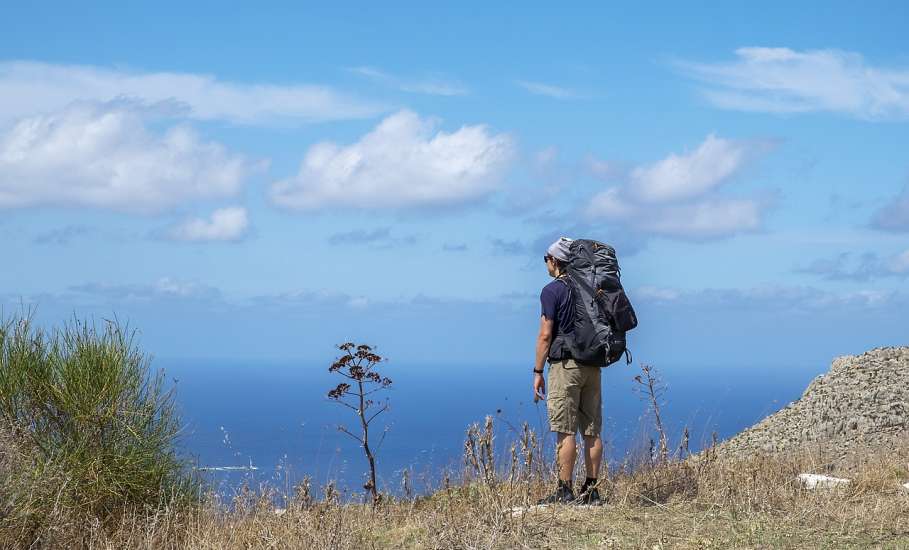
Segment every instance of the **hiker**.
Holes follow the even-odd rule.
[[[577,241],[572,248],[573,239],[561,237],[548,248],[544,258],[549,275],[555,279],[544,287],[541,293],[541,322],[536,347],[533,388],[535,401],[546,399],[550,429],[557,435],[558,484],[554,493],[540,500],[538,504],[571,503],[597,505],[601,502],[596,484],[604,450],[600,433],[602,421],[601,368],[615,362],[625,351],[624,329],[629,330],[638,323],[619,281],[619,270],[614,250],[607,245],[589,240]],[[575,435],[578,431],[583,436],[586,477],[576,498],[573,490],[572,475],[577,453]],[[603,315],[591,320],[587,307],[575,310],[576,296],[595,302]],[[572,258],[581,260],[575,263],[574,280],[569,276],[569,265]],[[550,365],[548,376],[548,396],[544,376],[544,364],[548,361]],[[603,319],[609,319],[609,327],[605,326]]]
[[[565,281],[569,250],[572,239],[561,237],[549,247],[544,257],[549,274],[555,279],[544,287],[540,297],[542,308],[540,329],[537,341],[533,385],[535,400],[546,399],[550,428],[557,436],[558,485],[554,493],[541,500],[539,504],[566,503],[600,504],[600,497],[596,486],[603,452],[602,440],[600,435],[602,419],[601,370],[599,365],[586,365],[560,353],[555,357],[550,356],[551,345],[556,336],[572,332],[573,298]],[[575,435],[579,430],[583,437],[586,478],[576,499],[572,488],[572,475],[577,453]],[[550,364],[548,379],[548,397],[543,372],[547,358]]]

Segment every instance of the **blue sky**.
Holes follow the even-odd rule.
[[[5,312],[32,306],[48,324],[72,317],[119,318],[141,330],[144,346],[162,356],[321,360],[332,356],[332,344],[348,339],[376,343],[391,357],[405,362],[530,364],[538,315],[538,292],[548,280],[541,259],[547,243],[559,235],[595,238],[617,246],[626,286],[643,320],[631,339],[638,358],[652,362],[741,366],[815,364],[873,346],[906,344],[909,265],[909,55],[904,35],[909,9],[901,2],[729,3],[685,7],[663,4],[492,7],[488,3],[303,6],[293,3],[229,9],[214,3],[8,5],[0,27],[0,299]]]

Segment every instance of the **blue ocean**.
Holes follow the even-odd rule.
[[[152,365],[175,381],[176,395],[184,427],[180,445],[200,468],[217,468],[206,474],[217,489],[229,491],[245,482],[256,488],[264,483],[288,487],[308,475],[317,486],[333,481],[350,490],[361,486],[367,466],[358,443],[338,430],[338,424],[356,431],[359,423],[353,412],[327,399],[327,392],[342,380],[327,370],[328,364],[157,359]],[[536,431],[546,433],[546,404],[532,402],[530,365],[437,365],[383,363],[382,372],[394,382],[384,394],[391,408],[373,422],[371,440],[385,438],[376,454],[380,489],[397,493],[404,469],[409,471],[415,490],[429,490],[438,483],[444,470],[459,470],[467,426],[493,416],[498,446],[506,449],[526,421]],[[683,428],[689,428],[691,451],[710,443],[713,433],[723,440],[796,399],[819,370],[797,365],[770,367],[656,367],[665,387],[661,401],[661,414],[673,447],[679,445]],[[648,404],[633,378],[641,372],[638,366],[621,363],[604,370],[604,439],[608,461],[618,463],[631,451],[646,445],[654,430]],[[220,468],[245,467],[228,473]],[[550,451],[553,444],[550,436],[545,439]]]

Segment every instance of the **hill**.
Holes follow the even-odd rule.
[[[854,455],[872,449],[877,452],[905,447],[909,433],[909,347],[877,348],[861,355],[840,357],[834,360],[829,371],[813,380],[799,399],[721,444],[717,451],[728,456],[746,457],[755,453],[784,453],[813,451],[828,457],[832,464],[844,466],[853,461]]]

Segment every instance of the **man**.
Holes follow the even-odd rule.
[[[573,332],[573,299],[565,278],[569,249],[572,239],[561,237],[549,247],[544,258],[549,274],[556,279],[544,287],[540,296],[542,308],[540,330],[537,340],[533,387],[535,401],[546,398],[550,429],[557,434],[557,455],[559,482],[555,492],[538,503],[568,503],[601,504],[596,484],[602,457],[602,441],[600,435],[602,419],[601,388],[601,369],[597,366],[580,364],[573,360],[563,347],[551,349],[555,337]],[[577,453],[575,436],[578,431],[583,435],[585,450],[586,478],[576,499],[573,491],[572,475]],[[546,396],[546,382],[543,376],[546,359],[551,363],[548,376],[549,392]]]

